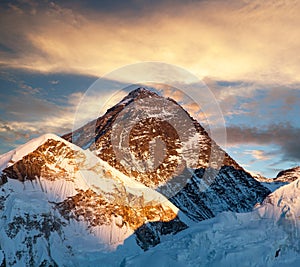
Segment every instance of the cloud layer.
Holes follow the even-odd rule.
[[[300,128],[295,127],[287,123],[285,124],[272,124],[262,128],[245,126],[231,126],[227,127],[227,135],[228,145],[234,146],[244,144],[267,145],[273,144],[278,146],[278,150],[276,154],[282,154],[282,160],[285,161],[300,162],[300,145],[299,140],[300,132]],[[266,159],[273,155],[265,153],[261,151],[256,151],[251,154],[257,159]]]
[[[78,2],[71,4],[59,4],[52,2],[38,2],[26,1],[31,4],[14,3],[2,8],[0,21],[1,49],[1,63],[8,67],[25,68],[46,72],[75,72],[99,76],[120,66],[141,61],[156,60],[183,66],[201,77],[208,76],[228,80],[252,80],[269,83],[291,83],[300,81],[300,37],[299,33],[300,21],[299,13],[300,1],[217,1],[190,1],[183,4],[179,1],[155,1],[150,5],[143,1],[139,4],[132,0],[126,5],[119,0],[113,5],[106,1],[83,6]]]

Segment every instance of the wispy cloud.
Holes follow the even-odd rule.
[[[24,94],[20,93],[17,95],[6,96],[5,102],[1,104],[2,112],[0,122],[0,142],[9,143],[16,143],[17,140],[26,141],[34,136],[46,133],[55,133],[59,135],[69,132],[96,118],[101,115],[109,108],[120,100],[126,93],[121,91],[116,95],[109,92],[95,91],[89,94],[80,92],[71,93],[63,103],[58,104],[47,100],[41,94]]]
[[[248,123],[264,125],[276,122],[280,123],[285,122],[295,123],[299,126],[298,116],[292,115],[300,112],[298,103],[300,103],[300,84],[298,83],[291,85],[265,84],[252,82],[234,81],[218,81],[207,78],[204,80],[208,87],[214,94],[227,121],[231,118],[236,121],[233,123],[243,122],[246,118]]]
[[[246,149],[245,154],[248,154],[252,156],[254,160],[266,160],[270,159],[271,156],[264,151],[262,150],[247,150]]]

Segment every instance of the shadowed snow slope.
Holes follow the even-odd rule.
[[[258,206],[253,212],[249,213],[238,214],[227,212],[223,213],[212,219],[200,222],[195,226],[185,230],[173,237],[173,239],[159,245],[146,253],[131,257],[123,260],[123,266],[153,266],[157,265],[162,266],[209,266],[222,267],[258,266],[262,267],[273,266],[297,267],[300,266],[300,192],[300,179],[278,189],[267,198],[262,205]]]

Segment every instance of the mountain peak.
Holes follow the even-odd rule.
[[[31,140],[27,143],[18,147],[17,148],[6,153],[2,155],[0,155],[0,172],[10,164],[13,162],[19,161],[21,159],[26,155],[37,149],[40,145],[44,144],[46,141],[51,140],[59,141],[65,143],[66,143],[66,140],[56,135],[51,133],[47,133]]]
[[[124,99],[129,99],[133,98],[133,99],[149,97],[161,97],[155,92],[150,90],[143,87],[140,87],[136,89],[131,91]]]

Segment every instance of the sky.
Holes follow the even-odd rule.
[[[103,1],[39,1],[29,0],[7,1],[1,0],[0,8],[0,154],[8,151],[36,136],[50,132],[60,135],[69,132],[72,128],[76,109],[86,90],[100,77],[124,65],[147,61],[157,61],[180,66],[203,80],[213,93],[220,107],[225,120],[227,132],[227,144],[224,149],[247,170],[270,177],[275,177],[278,171],[298,165],[300,161],[300,146],[299,142],[300,130],[300,36],[300,2],[296,0],[239,1],[235,0],[187,1],[172,0],[158,1],[129,0]],[[99,103],[107,101],[108,94],[103,94],[96,98],[91,98],[90,108],[95,108]]]

